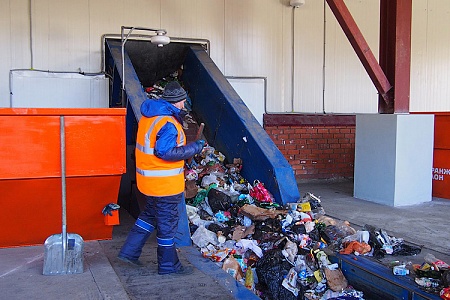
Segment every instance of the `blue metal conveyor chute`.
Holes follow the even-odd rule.
[[[272,194],[278,203],[283,204],[297,201],[300,197],[298,188],[292,168],[282,154],[208,55],[201,46],[192,44],[172,43],[162,48],[157,48],[149,42],[140,42],[127,41],[124,58],[125,70],[125,88],[127,99],[137,121],[141,118],[139,107],[146,98],[142,85],[147,86],[177,70],[182,65],[183,70],[181,79],[187,90],[192,101],[192,108],[197,121],[205,123],[205,136],[210,144],[220,151],[231,161],[235,158],[241,158],[243,162],[242,175],[253,184],[254,179],[261,181]],[[120,41],[106,39],[106,66],[114,69],[114,73],[123,79],[122,68],[121,45]],[[112,95],[118,95],[113,90]]]

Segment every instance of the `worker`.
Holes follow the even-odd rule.
[[[158,273],[162,275],[166,274],[183,275],[193,273],[193,268],[189,266],[182,266],[178,258],[174,240],[178,225],[178,206],[184,199],[185,182],[184,175],[184,160],[192,157],[196,154],[201,152],[205,144],[204,140],[199,140],[186,144],[186,139],[182,124],[182,120],[185,114],[184,106],[187,94],[177,81],[172,81],[167,84],[160,99],[156,100],[147,100],[143,102],[140,108],[142,116],[139,122],[136,143],[136,176],[137,186],[140,192],[145,195],[146,201],[145,209],[141,212],[129,233],[125,242],[118,255],[119,259],[127,263],[137,266],[143,266],[139,258],[145,243],[153,231],[157,230],[157,249]]]

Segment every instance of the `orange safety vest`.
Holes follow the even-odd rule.
[[[184,160],[176,161],[166,161],[155,156],[154,151],[157,133],[168,122],[174,124],[178,132],[177,141],[177,146],[184,146],[186,142],[185,134],[181,125],[173,116],[156,116],[150,118],[142,117],[139,123],[136,141],[136,179],[138,189],[144,194],[150,196],[169,196],[178,194],[183,192],[185,188],[184,171]]]

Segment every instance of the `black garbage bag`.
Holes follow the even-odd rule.
[[[198,228],[198,226],[194,224],[190,223],[189,224],[189,230],[191,235],[195,233],[195,232]]]
[[[420,254],[421,250],[421,247],[410,245],[403,243],[399,244],[397,244],[393,245],[393,251],[392,255],[409,256]]]
[[[383,237],[383,235],[387,235],[384,232],[382,233],[381,229],[376,227],[372,225],[365,224],[362,229],[369,232],[369,240],[368,244],[372,247],[373,251],[373,256],[376,258],[382,258],[385,256],[386,252],[383,248],[383,246],[386,242],[387,237]]]
[[[288,300],[303,299],[304,290],[300,290],[297,297],[292,293],[282,286],[283,279],[289,272],[292,266],[285,258],[281,252],[281,249],[273,249],[266,252],[262,258],[256,263],[256,271],[259,282],[258,290],[263,293],[262,299],[273,300]]]
[[[308,233],[309,237],[314,241],[319,242],[321,239],[320,233],[318,228],[316,226],[312,231]]]
[[[213,189],[210,189],[207,195],[208,197],[208,202],[213,212],[216,213],[219,211],[227,211],[231,206],[232,200],[231,202],[231,197],[224,193],[216,189],[212,188]]]
[[[220,230],[222,232],[225,237],[229,234],[231,230],[229,226],[225,224],[212,223],[206,228],[209,230],[217,234]]]
[[[442,275],[442,280],[441,278],[444,287],[450,287],[450,270],[445,270],[447,271],[444,271]]]
[[[299,234],[307,234],[306,229],[304,224],[301,224],[297,225],[293,225],[290,230],[298,235]]]

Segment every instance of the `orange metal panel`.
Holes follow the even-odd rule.
[[[0,153],[2,153],[0,160],[0,179],[25,178],[34,178],[48,176],[61,176],[60,157],[59,151],[60,147],[59,126],[59,117],[45,116],[24,116],[22,117],[0,116],[0,127],[2,130],[0,137]]]
[[[60,166],[59,115],[69,115],[65,118],[66,142],[66,168],[67,176],[99,175],[108,174],[120,174],[125,172],[125,109],[94,109],[96,114],[83,109],[0,109],[0,127],[4,133],[0,137],[0,150],[2,154],[0,161],[0,179],[55,177],[61,177]],[[86,115],[76,115],[75,112],[88,114]],[[24,112],[24,115],[19,115],[18,112]],[[51,116],[51,112],[59,114]]]
[[[438,149],[434,148],[433,169],[432,193],[434,197],[438,197],[443,198],[450,199],[450,149]]]
[[[432,195],[435,197],[450,199],[450,113],[435,113],[434,140],[433,174]]]
[[[125,151],[126,144],[125,133],[125,116],[67,116],[65,120],[66,128],[66,160],[67,176],[103,175],[106,174],[121,174],[126,172]]]
[[[433,154],[432,185],[432,196],[441,198],[450,199],[450,112],[415,112],[415,114],[435,114],[434,131],[434,149]]]
[[[67,116],[74,115],[78,116],[101,115],[107,115],[114,116],[112,115],[121,116],[126,115],[126,108],[0,108],[0,116],[21,116],[28,115],[51,116],[58,116],[62,115]]]
[[[435,140],[434,145],[435,148],[444,149],[450,149],[450,114],[436,114],[435,117],[435,131],[434,136]]]
[[[0,218],[0,248],[7,247],[43,244],[46,238],[53,234],[61,233],[62,229],[61,210],[61,178],[42,178],[35,179],[0,180],[1,201]],[[112,239],[112,227],[105,225],[102,210],[109,203],[116,203],[121,177],[120,175],[108,176],[72,177],[66,179],[67,205],[67,232],[80,234],[84,240]]]
[[[112,226],[105,226],[102,208],[109,203],[116,203],[122,174],[126,171],[125,109],[21,109],[0,109],[0,127],[2,131],[0,138],[0,206],[0,247],[6,247],[42,244],[48,236],[62,232],[61,209],[61,166],[59,116],[65,115],[66,159],[67,228],[68,232],[80,234],[85,240],[108,239],[112,238]]]

